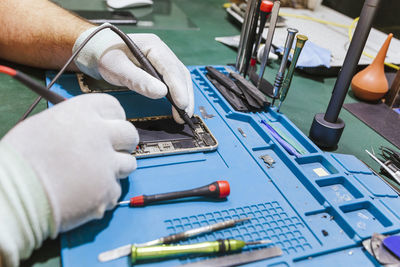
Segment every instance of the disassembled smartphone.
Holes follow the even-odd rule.
[[[186,153],[208,151],[212,151],[216,149],[219,144],[208,128],[204,123],[199,116],[196,115],[191,118],[195,126],[195,132],[186,124],[177,124],[171,116],[162,116],[128,119],[135,126],[139,133],[140,141],[135,152],[132,154],[137,158],[143,158]]]
[[[172,116],[157,116],[131,119],[127,119],[135,126],[138,131],[140,139],[137,149],[133,154],[136,158],[141,158],[161,156],[173,154],[179,154],[195,152],[210,151],[215,150],[218,145],[217,141],[200,117],[195,115],[191,119],[196,126],[195,134],[187,124],[182,125],[175,122]],[[80,88],[83,93],[94,93],[115,92],[130,91],[127,87],[118,87],[101,80],[97,80],[78,72],[77,78]]]
[[[85,75],[81,73],[78,73],[77,76],[78,83],[80,88],[83,93],[97,93],[112,92],[116,92],[129,91],[129,89],[125,87],[121,87],[113,85],[110,84],[103,80],[97,80],[89,76]]]

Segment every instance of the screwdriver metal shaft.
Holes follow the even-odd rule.
[[[188,238],[215,231],[235,226],[235,225],[251,219],[252,218],[246,217],[247,218],[235,219],[229,220],[214,224],[206,226],[193,229],[175,234],[167,236],[143,243],[139,244],[134,244],[135,247],[144,247],[170,243],[184,240]],[[132,246],[134,246],[130,244],[124,246],[101,253],[98,257],[99,261],[105,262],[113,260],[124,256],[128,256],[131,252]]]
[[[211,232],[216,231],[227,228],[232,227],[239,223],[250,220],[252,218],[247,217],[246,218],[229,220],[222,222],[206,226],[193,229],[175,234],[164,237],[144,243],[140,244],[136,244],[137,247],[151,246],[161,244],[168,244],[176,242],[183,240],[202,234]]]
[[[250,33],[247,44],[246,43],[246,48],[244,56],[245,58],[243,70],[243,76],[245,77],[247,74],[252,54],[253,50],[254,43],[256,39],[257,31],[257,26],[259,21],[260,13],[261,0],[257,0],[255,13],[252,19],[250,29]]]
[[[285,72],[287,63],[291,49],[292,49],[293,43],[295,36],[298,32],[298,29],[288,28],[287,31],[288,32],[287,37],[285,44],[284,51],[281,64],[275,79],[274,85],[273,92],[274,97],[271,105],[273,106],[275,101],[278,96],[279,98],[279,91],[281,88],[284,77]]]
[[[262,34],[264,30],[266,23],[267,19],[271,13],[273,6],[273,2],[267,0],[263,0],[261,1],[260,10],[259,22],[258,31],[255,41],[253,49],[251,56],[250,64],[250,68],[249,70],[245,69],[245,71],[243,75],[245,77],[248,73],[249,72],[256,72],[257,54],[262,38]]]
[[[244,20],[241,31],[240,41],[239,45],[237,58],[236,63],[236,69],[242,72],[244,65],[245,57],[244,55],[246,51],[246,44],[247,44],[250,33],[250,24],[255,12],[256,4],[257,0],[249,0],[247,3],[247,7]]]
[[[260,71],[257,84],[257,87],[260,88],[261,82],[268,62],[268,58],[270,50],[272,44],[272,40],[274,35],[275,29],[277,22],[279,13],[280,5],[280,1],[275,1],[271,13],[271,17],[264,49],[263,55],[262,55]]]
[[[297,35],[297,38],[296,45],[293,57],[289,69],[282,86],[282,93],[280,97],[280,102],[278,107],[277,112],[279,112],[281,106],[286,97],[290,87],[294,72],[298,59],[305,44],[308,39],[308,37],[304,35]]]
[[[367,150],[365,150],[371,158],[375,160],[379,165],[389,173],[398,184],[400,184],[400,174],[399,172],[395,172],[393,171],[387,166],[383,163],[374,155]]]

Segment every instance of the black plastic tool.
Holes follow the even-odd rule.
[[[206,69],[208,71],[207,75],[212,77],[212,78],[216,80],[223,85],[229,90],[236,94],[239,98],[243,100],[243,101],[247,107],[247,111],[251,111],[260,110],[262,109],[263,105],[260,105],[252,93],[247,87],[247,85],[244,85],[236,82],[223,73],[211,66],[207,66]]]
[[[255,72],[249,72],[249,80],[252,84],[256,86],[258,85],[258,88],[256,88],[262,92],[262,93],[271,98],[273,98],[273,89],[274,87],[270,82],[263,78],[260,81],[259,79],[259,75]]]
[[[244,60],[243,76],[246,77],[248,71],[251,58],[253,50],[253,47],[255,43],[256,39],[258,22],[259,22],[260,11],[260,7],[262,2],[259,0],[257,0],[255,13],[251,21],[250,31],[249,33],[249,37],[247,41],[246,48],[244,55],[245,62]]]
[[[206,69],[211,77],[215,79],[224,86],[236,94],[241,97],[245,97],[243,95],[243,93],[235,83],[234,81],[229,78],[229,77],[218,71],[218,70],[211,66],[206,66]]]
[[[129,204],[130,207],[138,207],[145,206],[149,204],[164,201],[184,198],[191,197],[203,197],[219,199],[226,198],[230,193],[230,187],[228,181],[217,181],[210,184],[200,187],[188,190],[166,193],[151,195],[142,195],[134,197],[127,201],[122,201],[117,204]]]
[[[240,89],[243,93],[245,97],[247,103],[251,110],[259,110],[263,107],[258,102],[250,93],[247,88],[247,87],[242,84],[235,82]]]
[[[253,84],[238,73],[231,71],[230,73],[229,71],[230,78],[231,77],[236,80],[236,83],[249,93],[258,103],[261,106],[266,106],[270,104],[268,100],[265,95],[260,92]]]
[[[215,79],[210,76],[211,75],[206,75],[208,79],[222,95],[236,111],[246,112],[248,109],[244,102],[235,94],[231,91],[229,90]]]

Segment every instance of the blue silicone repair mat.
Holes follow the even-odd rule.
[[[184,243],[188,243],[225,238],[236,238],[248,241],[266,239],[273,240],[271,246],[278,246],[284,251],[282,256],[250,264],[254,266],[286,266],[291,265],[324,266],[375,266],[379,264],[361,248],[361,241],[369,237],[374,233],[393,234],[400,232],[400,199],[396,193],[353,156],[322,152],[283,115],[269,109],[262,113],[236,113],[216,89],[206,79],[204,66],[189,67],[192,75],[196,102],[195,113],[200,114],[199,107],[203,106],[206,112],[215,116],[204,121],[219,142],[218,150],[211,152],[138,159],[138,169],[122,182],[123,194],[121,199],[126,200],[133,196],[181,190],[205,185],[217,180],[227,180],[230,184],[232,194],[224,201],[188,200],[137,208],[120,207],[106,213],[103,219],[93,221],[62,235],[62,266],[130,266],[128,257],[101,264],[97,259],[98,253],[131,243],[140,243],[170,234],[234,218],[252,217],[251,221],[235,227],[194,238]],[[128,117],[148,116],[170,114],[170,107],[165,100],[151,100],[131,92],[113,93],[118,98],[125,109]],[[304,153],[299,159],[289,155],[259,122],[264,119],[283,134],[294,138]],[[81,93],[75,75],[63,75],[53,89],[67,98]],[[135,264],[141,266],[175,266],[199,259],[182,258]],[[267,154],[275,160],[274,166],[269,168],[260,157]],[[222,71],[225,67],[215,66]]]

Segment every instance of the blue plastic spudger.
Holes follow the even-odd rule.
[[[383,241],[384,246],[395,255],[399,258],[400,258],[400,236],[388,236],[390,237],[386,237]]]
[[[272,135],[278,142],[288,153],[297,157],[298,157],[302,156],[288,143],[266,122],[267,121],[261,120],[261,123],[264,124]]]

